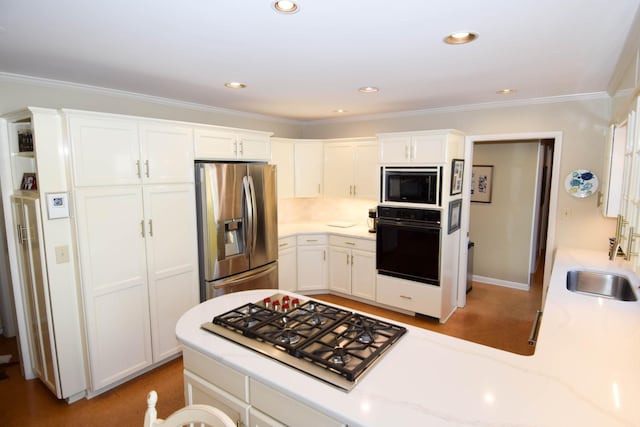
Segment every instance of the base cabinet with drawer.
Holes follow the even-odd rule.
[[[442,319],[441,288],[437,286],[421,283],[383,275],[377,275],[377,296],[376,301],[379,303],[412,312],[423,314]]]
[[[266,427],[298,426],[313,427],[347,427],[345,424],[309,406],[286,394],[272,388],[255,379],[244,374],[189,347],[184,347],[184,370],[185,404],[208,404],[221,410],[231,417],[237,426]]]
[[[330,235],[329,240],[329,290],[375,301],[376,293],[376,275],[375,240],[361,239]]]
[[[296,236],[291,236],[289,237],[284,237],[279,239],[278,244],[278,288],[284,290],[294,292],[297,288],[297,261]]]
[[[297,236],[297,291],[310,291],[327,289],[327,245],[328,239],[326,234],[309,234]]]

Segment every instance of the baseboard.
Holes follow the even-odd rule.
[[[529,284],[509,281],[488,277],[476,275],[473,275],[472,278],[473,281],[493,285],[511,288],[515,289],[528,291],[530,288]]]

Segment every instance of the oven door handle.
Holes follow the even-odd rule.
[[[409,228],[430,229],[441,229],[440,223],[430,222],[408,221],[404,220],[400,220],[378,219],[378,227],[382,226],[403,227]]]

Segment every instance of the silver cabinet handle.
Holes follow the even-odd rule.
[[[242,156],[243,156],[243,142],[241,141],[238,143],[239,147],[239,155]]]
[[[327,251],[323,250],[323,261],[326,261],[326,252]]]
[[[18,238],[19,243],[22,244],[26,243],[28,239],[27,228],[22,226],[21,224],[17,224],[17,228]]]
[[[346,264],[349,265],[349,256],[347,253],[346,258]]]
[[[149,160],[146,160],[145,163],[145,173],[147,178],[151,177],[150,176]]]
[[[357,244],[353,242],[345,242],[346,246],[347,245],[355,246]]]
[[[356,185],[353,185],[353,195],[355,198],[356,194]]]
[[[141,229],[141,237],[144,238],[145,236],[145,229],[144,220],[142,220],[140,221]]]
[[[137,160],[136,163],[137,174],[138,178],[141,178],[141,169],[140,160]]]
[[[321,184],[318,184],[318,194],[320,194],[321,190]]]
[[[288,246],[288,243],[284,242],[286,243],[281,243],[280,242],[279,247],[284,247]]]
[[[401,298],[409,300],[412,300],[412,297],[403,295],[400,295],[400,299]]]
[[[319,240],[315,239],[306,239],[306,242],[316,242]]]
[[[351,256],[351,265],[355,264],[354,263],[354,258],[352,254]]]
[[[153,236],[153,226],[151,218],[149,221],[149,234],[152,238]]]
[[[541,310],[537,310],[536,315],[532,328],[529,339],[528,341],[529,345],[535,345],[537,341],[537,337],[539,329],[540,320],[542,315],[542,311]]]
[[[629,235],[627,243],[627,248],[624,259],[628,261],[634,256],[638,256],[638,252],[632,252],[632,248],[634,240],[639,237],[640,237],[640,233],[635,233],[634,231],[634,227],[630,227],[629,230]]]

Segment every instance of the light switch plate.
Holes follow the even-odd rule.
[[[65,245],[63,246],[59,246],[55,247],[55,251],[56,261],[57,264],[68,263],[70,260],[69,250],[69,246]]]

